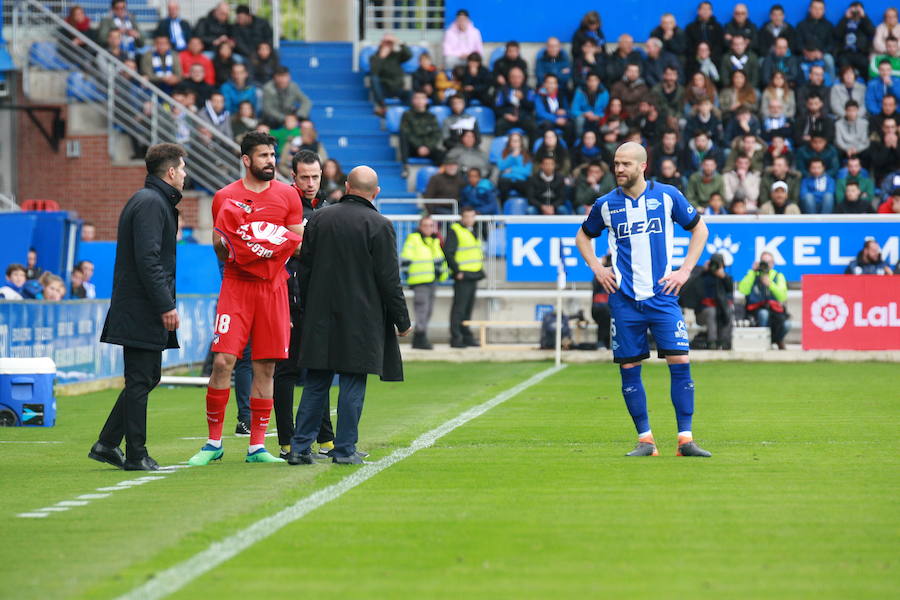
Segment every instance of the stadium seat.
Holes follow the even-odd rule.
[[[66,97],[78,102],[105,102],[105,97],[93,82],[88,79],[82,72],[71,72],[67,79],[66,86]]]
[[[492,140],[489,153],[489,159],[492,164],[497,164],[501,158],[502,153],[508,141],[508,136],[498,136]]]
[[[445,105],[439,104],[431,105],[428,110],[437,118],[439,126],[441,126],[446,118],[451,114],[450,108]]]
[[[29,64],[38,66],[44,69],[56,71],[63,70],[70,70],[71,66],[64,61],[57,51],[57,48],[54,42],[45,41],[34,42],[29,49]]]
[[[418,69],[420,56],[429,52],[428,48],[421,46],[414,45],[408,47],[412,53],[412,57],[401,65],[405,73],[410,74],[414,72]]]
[[[428,158],[414,157],[409,157],[407,160],[407,164],[414,165],[432,165],[433,163],[432,159]]]
[[[21,203],[20,207],[22,211],[30,211],[53,212],[60,211],[60,206],[57,201],[48,199],[27,199]]]
[[[478,123],[479,129],[482,135],[493,135],[495,126],[495,116],[492,109],[481,106],[470,106],[465,111],[465,113],[475,117]]]
[[[423,194],[431,177],[439,171],[438,167],[429,165],[421,168],[416,175],[416,194]]]
[[[493,70],[495,62],[503,56],[505,52],[505,45],[501,45],[500,47],[494,49],[491,53],[489,60],[489,70]]]
[[[521,197],[510,196],[503,205],[503,213],[506,215],[526,215],[528,212],[528,203],[526,199]]]
[[[359,56],[358,58],[360,71],[367,74],[370,70],[370,62],[371,58],[377,51],[377,46],[366,46],[360,49]]]
[[[387,111],[385,117],[386,121],[386,125],[388,132],[395,134],[400,132],[400,125],[403,113],[409,108],[405,106],[395,105],[387,108]]]

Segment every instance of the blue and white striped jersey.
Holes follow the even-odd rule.
[[[620,186],[595,201],[587,218],[582,225],[583,231],[592,238],[599,236],[605,228],[609,230],[609,248],[617,283],[622,293],[636,300],[645,300],[660,293],[664,287],[657,282],[672,271],[672,259],[674,243],[674,222],[689,230],[698,224],[700,216],[678,189],[672,186],[649,181],[643,194],[637,199],[629,198]]]

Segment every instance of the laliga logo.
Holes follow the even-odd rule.
[[[844,327],[850,312],[845,301],[842,297],[831,294],[823,294],[813,302],[810,308],[812,323],[823,331],[828,332],[836,331]],[[900,327],[900,316],[898,316],[898,305],[895,301],[884,305],[871,306],[865,313],[862,302],[853,302],[853,327]]]
[[[839,296],[830,294],[823,294],[811,304],[811,319],[814,325],[823,331],[828,332],[839,330],[845,325],[847,318],[849,314],[849,310],[843,298]]]

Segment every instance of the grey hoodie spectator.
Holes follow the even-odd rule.
[[[287,67],[281,66],[276,69],[273,79],[263,86],[262,114],[263,119],[271,124],[276,126],[283,123],[285,115],[289,113],[295,114],[301,119],[307,119],[312,107],[312,102],[300,89],[298,85],[291,79],[290,73]]]
[[[860,107],[855,100],[848,100],[845,105],[845,115],[835,122],[835,144],[837,148],[849,156],[854,156],[865,151],[869,146],[868,119],[859,116]]]
[[[475,168],[479,169],[483,177],[489,177],[491,170],[491,166],[487,155],[476,146],[476,137],[474,131],[468,130],[463,132],[460,138],[460,143],[448,152],[447,159],[451,161],[455,161],[463,172],[467,173],[470,169]]]
[[[840,80],[834,83],[831,88],[829,94],[829,105],[834,110],[840,111],[847,103],[850,99],[856,101],[859,107],[859,116],[864,118],[867,114],[865,103],[866,86],[857,80],[853,67],[847,66],[840,71]]]

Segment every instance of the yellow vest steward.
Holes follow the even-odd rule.
[[[480,272],[483,268],[483,253],[481,244],[477,239],[472,232],[458,223],[453,223],[451,229],[456,233],[458,244],[454,257],[458,265],[459,271],[468,272]]]
[[[444,264],[445,258],[438,239],[430,237],[424,239],[419,232],[414,232],[406,238],[401,254],[401,258],[409,262],[407,285],[414,285],[432,283],[436,281],[435,266],[439,265],[440,272],[437,281],[443,281],[447,279],[448,273]]]

